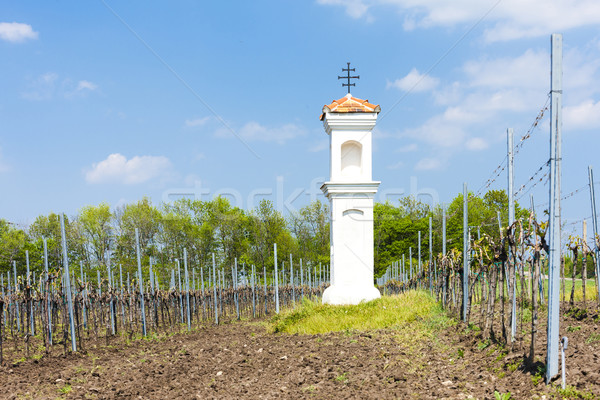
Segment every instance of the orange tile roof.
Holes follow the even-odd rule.
[[[323,120],[325,113],[329,112],[338,113],[380,113],[380,106],[369,103],[368,100],[364,100],[353,97],[351,94],[348,94],[342,98],[338,100],[334,100],[331,104],[323,106],[321,117],[320,115],[320,120]]]

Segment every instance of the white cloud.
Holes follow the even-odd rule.
[[[377,8],[390,7],[395,8],[404,20],[404,30],[411,30],[419,28],[446,27],[476,23],[484,17],[483,23],[488,25],[484,34],[484,40],[488,42],[504,41],[548,35],[553,32],[563,32],[569,29],[586,26],[594,26],[600,24],[600,3],[596,0],[528,0],[456,0],[452,1],[442,0],[318,0],[319,4],[345,7],[348,16],[356,19],[363,18],[370,22],[374,19],[372,13]]]
[[[91,169],[85,172],[85,180],[91,184],[102,183],[139,184],[157,178],[166,177],[171,173],[172,167],[170,160],[166,157],[162,156],[135,156],[129,160],[124,156],[118,153],[110,154],[105,160],[93,164]]]
[[[305,134],[305,130],[302,128],[294,124],[286,124],[279,127],[268,127],[254,121],[250,121],[243,126],[238,130],[234,132],[241,138],[249,142],[254,141],[275,142],[279,144],[283,144],[289,140]],[[224,128],[220,128],[215,134],[219,137],[232,137],[233,135],[230,131]]]
[[[491,59],[485,58],[466,62],[463,69],[468,79],[469,85],[473,87],[483,87],[493,89],[503,89],[509,87],[530,88],[539,89],[548,85],[549,79],[550,55],[545,51],[539,51],[527,50],[522,55],[515,57],[507,57]]]
[[[350,17],[355,18],[360,18],[365,17],[369,22],[372,20],[370,15],[368,14],[368,10],[371,2],[366,1],[362,0],[317,0],[318,4],[331,5],[340,5],[346,8],[346,12]]]
[[[467,140],[465,144],[466,148],[473,151],[478,151],[486,149],[489,147],[488,143],[483,139],[478,137],[474,137]]]
[[[433,158],[424,158],[420,160],[419,160],[415,166],[415,170],[425,171],[430,170],[434,170],[439,169],[442,167],[442,163],[439,159]]]
[[[313,144],[309,149],[310,152],[318,152],[323,151],[329,148],[329,141],[327,140],[319,140],[319,141]]]
[[[454,82],[449,84],[438,90],[435,90],[433,96],[434,94],[435,103],[439,105],[446,105],[455,104],[462,100],[463,96],[463,89],[460,82]]]
[[[131,202],[122,197],[114,204],[113,209],[121,208]]]
[[[191,128],[192,127],[199,127],[205,125],[210,119],[211,118],[207,116],[207,117],[192,119],[186,119],[185,122],[185,127]]]
[[[418,149],[418,145],[416,143],[412,143],[401,147],[398,150],[397,148],[397,152],[404,153],[409,152],[413,152],[417,150]]]
[[[403,161],[399,161],[395,163],[387,166],[387,170],[388,169],[394,170],[402,168],[404,166],[404,162]]]
[[[66,98],[71,99],[77,97],[82,97],[86,96],[90,92],[95,91],[98,87],[98,85],[90,81],[85,80],[81,80],[75,83],[69,79],[64,79],[59,87],[56,92]]]
[[[564,123],[564,129],[587,129],[600,128],[600,101],[596,102],[590,99],[589,99],[577,105],[564,107],[563,111]]]
[[[402,135],[433,146],[450,149],[463,147],[473,151],[479,151],[489,147],[489,138],[472,136],[472,132],[483,130],[491,135],[496,133],[497,129],[488,129],[495,123],[507,123],[506,117],[530,112],[530,119],[533,119],[546,99],[549,82],[549,53],[528,50],[515,57],[485,58],[467,61],[460,70],[465,74],[461,82],[455,81],[435,91],[434,96],[436,104],[446,106],[444,110],[425,121],[421,126],[405,130]]]
[[[422,74],[414,67],[405,77],[398,79],[393,82],[387,82],[387,88],[393,87],[406,92],[422,92],[429,91],[435,88],[439,84],[439,79],[430,76],[426,74]]]
[[[89,81],[85,80],[80,80],[82,81],[79,81],[77,86],[76,91],[83,91],[87,90],[92,91],[96,90],[98,87],[97,85]]]
[[[27,90],[22,93],[22,97],[29,100],[37,101],[48,100],[58,96],[66,98],[72,98],[78,96],[83,96],[88,92],[95,91],[99,85],[87,80],[81,80],[76,83],[72,80],[68,78],[63,79],[59,79],[59,75],[53,72],[47,72],[34,79],[29,82]]]
[[[191,188],[195,188],[201,186],[202,179],[199,175],[192,173],[185,176],[184,181],[185,186]]]
[[[446,114],[440,114],[431,118],[419,127],[405,130],[402,135],[417,140],[423,141],[430,145],[448,148],[455,147],[464,142],[466,134],[461,124],[449,123]]]
[[[16,43],[25,41],[29,39],[38,39],[38,32],[34,31],[31,25],[26,24],[22,23],[13,22],[9,23],[5,22],[0,22],[0,39],[10,42]]]
[[[22,93],[22,97],[26,99],[35,101],[46,100],[52,98],[56,89],[56,83],[58,79],[58,75],[55,73],[49,72],[40,76],[34,80],[30,82],[28,91]]]

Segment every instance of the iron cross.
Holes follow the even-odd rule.
[[[347,68],[342,68],[342,72],[347,72],[347,76],[338,76],[338,79],[347,79],[347,83],[342,83],[342,87],[348,87],[348,95],[350,92],[350,86],[355,86],[355,83],[350,83],[351,81],[349,80],[354,79],[360,79],[360,75],[352,76],[350,74],[351,71],[354,72],[356,68],[350,68],[350,62],[347,62]]]

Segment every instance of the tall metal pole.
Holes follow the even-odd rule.
[[[214,306],[215,322],[217,325],[219,324],[218,313],[217,295],[216,284],[216,271],[215,273],[216,267],[215,256],[213,252],[212,254],[212,274],[213,278],[212,282],[213,284],[213,300]],[[210,273],[209,271],[209,275],[210,277]]]
[[[444,206],[442,209],[442,252],[444,256],[446,253],[447,240],[446,239],[446,209]]]
[[[508,195],[508,223],[509,227],[513,225],[515,218],[514,189],[514,133],[513,128],[507,128],[507,153],[508,167],[507,171],[508,181],[508,185],[507,189]],[[514,255],[512,257],[509,251],[509,262],[513,262],[513,267],[515,274],[512,275],[510,284],[511,284],[513,293],[512,297],[511,328],[511,341],[515,342],[516,333],[516,261]]]
[[[184,308],[183,303],[182,287],[181,278],[181,269],[179,259],[175,259],[177,266],[178,285],[179,293],[179,304],[181,323],[183,324],[184,320],[184,316],[183,309]]]
[[[595,196],[592,165],[588,167],[589,182],[590,188],[590,197],[592,213],[592,220],[594,235],[594,249],[596,256],[595,258],[596,262],[595,270],[596,268],[596,282],[598,293],[598,298],[600,302],[600,258],[599,260],[600,252],[597,243],[598,229],[596,209]]]
[[[140,308],[142,321],[142,325],[143,335],[145,336],[147,335],[146,326],[146,320],[144,302],[143,279],[142,271],[141,266],[141,259],[139,239],[139,232],[138,228],[135,228],[136,250],[138,270],[139,285],[140,295]]]
[[[463,185],[463,308],[462,306],[463,315],[462,316],[465,323],[467,321],[469,292],[468,284],[469,280],[469,256],[468,252],[469,248],[468,233],[468,197],[467,184],[466,181]]]
[[[67,248],[65,227],[63,214],[61,212],[60,216],[62,247],[63,252],[64,280],[66,290],[68,307],[68,311],[70,320],[71,342],[73,352],[77,351],[76,341],[75,326],[73,311],[73,306],[71,289],[69,269]]]
[[[442,254],[444,258],[446,255],[446,248],[447,244],[446,237],[446,210],[445,205],[442,209]],[[445,308],[446,296],[446,263],[444,262],[442,267],[443,269],[442,280],[443,278],[442,287],[442,304]]]
[[[34,306],[34,302],[30,301],[29,307],[30,315],[30,329],[31,335],[35,336],[35,327]],[[30,291],[31,289],[31,276],[28,250],[25,251],[26,257],[26,265],[27,281],[27,285]]]
[[[550,116],[550,136],[549,209],[549,225],[548,229],[549,247],[548,259],[549,263],[549,272],[548,315],[547,333],[546,382],[549,383],[552,378],[558,374],[559,340],[559,311],[561,240],[561,210],[560,206],[561,186],[561,150],[562,110],[562,34],[552,34],[551,39],[551,93]]]
[[[274,269],[275,297],[275,301],[276,313],[279,314],[279,299],[278,280],[278,276],[277,255],[277,246],[275,242],[274,244]]]
[[[508,193],[508,215],[509,227],[514,221],[515,216],[514,193],[514,133],[513,128],[507,128],[507,150],[508,168],[507,172],[508,180],[508,185],[507,189]]]
[[[190,304],[190,296],[189,275],[187,261],[187,249],[185,248],[183,249],[184,263],[185,284],[186,296],[186,315],[187,319],[188,331],[192,330],[191,329],[191,325]]]
[[[419,274],[422,274],[422,270],[421,255],[421,231],[418,231],[418,266]]]
[[[409,266],[410,278],[412,281],[413,276],[412,261],[412,247],[409,247]]]
[[[429,217],[429,263],[428,270],[429,282],[429,286],[430,292],[432,289],[432,274],[434,270],[433,268],[432,259],[432,217]]]
[[[44,258],[44,262],[45,282],[46,282],[45,286],[45,290],[47,302],[48,324],[48,336],[49,344],[52,345],[52,322],[51,318],[52,310],[52,304],[50,287],[49,282],[49,269],[48,256],[47,239],[43,236]]]

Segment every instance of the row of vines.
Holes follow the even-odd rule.
[[[84,350],[88,347],[118,339],[130,340],[146,336],[165,334],[195,329],[207,323],[219,323],[223,320],[260,318],[278,311],[280,307],[292,308],[306,298],[319,298],[328,283],[329,269],[322,265],[305,266],[300,259],[296,266],[291,254],[288,262],[282,263],[271,272],[235,263],[230,270],[215,265],[214,256],[212,265],[188,267],[188,261],[170,266],[153,266],[151,260],[146,273],[130,275],[117,266],[95,271],[95,276],[89,277],[81,265],[78,271],[71,271],[67,277],[65,269],[44,272],[37,277],[28,271],[22,276],[15,272],[0,275],[2,289],[0,300],[0,361],[12,362],[54,353]]]
[[[546,309],[548,296],[547,246],[546,239],[547,223],[539,223],[532,212],[527,220],[520,219],[506,227],[499,226],[499,239],[484,234],[477,238],[469,240],[469,249],[467,253],[468,275],[464,280],[464,253],[454,248],[444,254],[440,253],[429,262],[419,265],[400,260],[390,265],[379,281],[383,291],[392,294],[414,289],[430,290],[447,310],[480,329],[484,340],[500,343],[512,349],[517,342],[523,345],[528,341],[527,362],[535,362],[536,340],[539,340],[539,324],[542,312]],[[570,255],[570,276],[565,271],[565,256],[561,259],[561,302],[569,311],[583,314],[590,308],[600,307],[598,295],[597,253],[598,239],[593,250],[583,239],[571,236],[563,252]],[[595,286],[591,288],[587,278],[591,275]]]

